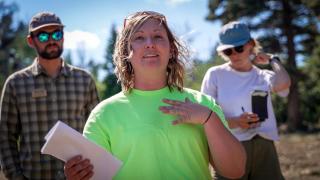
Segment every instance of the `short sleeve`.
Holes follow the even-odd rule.
[[[203,79],[201,87],[201,92],[210,96],[214,98],[215,99],[217,99],[217,86],[216,77],[215,77],[213,72],[210,68],[206,73]]]
[[[201,105],[205,105],[209,108],[218,116],[220,120],[224,125],[227,129],[229,129],[228,124],[225,117],[221,107],[217,104],[214,98],[208,95],[204,95],[202,94],[203,98],[204,96],[205,101],[202,102],[205,103]]]
[[[105,127],[101,124],[102,118],[102,114],[99,109],[101,107],[97,106],[90,114],[83,131],[83,134],[86,138],[100,146],[106,150],[110,152],[110,139],[108,133],[107,128]]]
[[[218,116],[220,120],[228,130],[229,128],[229,127],[223,112],[221,107],[217,104],[214,102],[212,111],[215,112],[217,116]]]
[[[272,91],[273,87],[273,86],[275,82],[274,83],[275,79],[275,73],[272,71],[266,71],[267,76],[269,80],[270,88]],[[281,97],[287,97],[290,91],[289,88],[281,91],[279,91],[275,93]]]

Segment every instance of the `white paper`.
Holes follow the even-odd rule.
[[[99,146],[83,137],[81,134],[64,123],[60,121],[58,121],[45,136],[46,142],[41,149],[41,153],[51,155],[65,162],[71,158],[77,155],[82,155],[83,158],[88,158],[94,167],[93,171],[94,173],[92,180],[111,180],[123,163],[111,154]]]

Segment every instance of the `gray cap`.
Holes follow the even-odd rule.
[[[226,49],[231,48],[238,46],[243,45],[248,42],[251,38],[250,32],[248,26],[245,24],[237,21],[233,21],[228,23],[223,26],[219,34],[219,40],[220,40],[218,48],[217,46],[217,51],[222,51]]]
[[[64,27],[64,26],[61,22],[60,18],[53,13],[49,12],[41,12],[33,16],[29,24],[29,33],[37,30],[44,27],[49,26],[55,26]]]

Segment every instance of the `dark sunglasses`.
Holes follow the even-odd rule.
[[[126,23],[132,19],[133,19],[139,16],[146,15],[154,16],[155,17],[161,19],[161,21],[165,22],[166,24],[166,19],[164,15],[160,13],[152,11],[140,11],[142,12],[137,12],[131,15],[130,15],[124,19],[124,28],[126,25]]]
[[[44,43],[49,41],[50,35],[52,39],[56,41],[60,41],[63,37],[63,31],[61,30],[57,30],[52,32],[51,33],[43,31],[40,32],[35,35],[37,38],[39,42]]]
[[[228,56],[232,55],[233,51],[232,49],[233,49],[238,53],[242,53],[244,50],[244,45],[239,45],[241,46],[237,46],[233,48],[229,48],[222,51],[226,56]]]

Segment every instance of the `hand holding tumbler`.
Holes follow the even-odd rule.
[[[261,122],[268,118],[268,113],[267,102],[268,92],[266,91],[258,90],[254,90],[251,95],[252,107],[252,112],[258,115]]]

